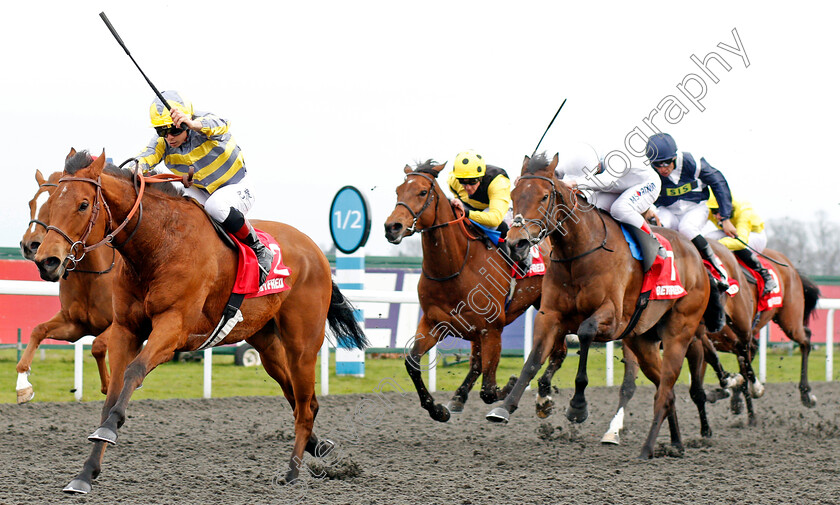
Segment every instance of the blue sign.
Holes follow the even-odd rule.
[[[330,208],[330,232],[337,249],[346,254],[350,254],[366,244],[369,235],[371,222],[368,204],[361,192],[353,186],[345,186],[339,190],[334,198]]]

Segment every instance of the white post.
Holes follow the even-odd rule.
[[[606,386],[614,386],[614,341],[610,341],[606,343]]]
[[[320,360],[321,358],[321,395],[326,397],[329,393],[329,368],[330,348],[328,339],[324,338],[321,349]]]
[[[211,398],[212,394],[212,348],[208,348],[203,351],[203,366],[204,364],[203,373],[204,384],[203,393],[203,397],[206,399]]]
[[[74,385],[75,389],[74,396],[77,401],[81,401],[83,397],[83,341],[80,339],[74,343]]]
[[[436,363],[437,355],[437,346],[435,345],[430,349],[428,353],[429,365],[429,386],[428,388],[429,392],[436,392],[436,375],[437,361]]]
[[[365,273],[365,248],[361,247],[351,254],[346,254],[340,251],[336,251],[336,264],[335,279],[336,283],[341,290],[363,290]],[[365,377],[365,351],[346,347],[337,341],[336,346],[336,376],[348,376]],[[362,309],[355,308],[354,316],[363,332],[365,328],[364,313]]]
[[[765,327],[760,330],[759,335],[759,381],[763,383],[766,382],[767,347],[769,336],[769,332],[770,330],[769,325],[765,325]]]
[[[834,319],[835,309],[831,309],[827,312],[826,335],[826,381],[828,382],[832,381],[833,375],[833,362],[834,330]]]
[[[534,320],[536,312],[535,308],[532,306],[525,311],[524,333],[523,354],[523,360],[526,362],[531,352],[533,344],[533,338]],[[530,391],[530,384],[528,384],[525,389]]]

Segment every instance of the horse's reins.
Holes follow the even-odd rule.
[[[555,181],[548,177],[536,175],[521,175],[518,180],[527,179],[540,179],[548,182],[551,186],[550,198],[548,208],[549,210],[545,217],[540,219],[525,219],[521,214],[517,214],[514,218],[511,227],[523,227],[528,236],[528,241],[531,246],[536,245],[542,241],[551,232],[549,224],[547,220],[554,210],[557,203],[557,196],[559,192],[556,187]],[[606,247],[608,236],[608,230],[603,217],[599,212],[598,214],[602,222],[604,233],[604,238],[600,245],[594,248],[569,258],[556,258],[549,254],[550,260],[556,262],[570,262],[588,255],[600,249],[603,249],[610,252],[615,252]],[[564,218],[558,221],[554,227],[556,230],[569,218],[573,215],[578,206],[578,202],[576,198],[571,211]],[[531,224],[536,224],[539,229],[537,236],[533,236],[529,228],[524,226],[526,223]],[[572,194],[576,194],[574,190]]]
[[[435,281],[445,281],[457,277],[464,269],[468,260],[471,242],[477,238],[471,235],[467,229],[464,222],[467,217],[466,212],[454,220],[443,223],[434,224],[426,228],[420,229],[415,228],[420,217],[429,207],[436,194],[434,179],[429,175],[419,172],[406,173],[406,177],[413,175],[420,176],[430,182],[430,187],[425,200],[419,211],[415,213],[408,204],[402,201],[398,201],[396,205],[405,207],[413,218],[412,226],[406,230],[411,234],[427,232],[450,225],[450,224],[459,223],[464,234],[468,237],[467,248],[462,265],[458,271],[448,276],[437,278],[431,277],[423,270],[423,274],[427,279]],[[433,223],[437,221],[437,205],[435,207]]]

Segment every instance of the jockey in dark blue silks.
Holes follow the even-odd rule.
[[[679,231],[683,235],[691,239],[703,258],[711,263],[721,275],[721,281],[717,284],[720,290],[728,290],[728,282],[725,269],[713,253],[709,244],[702,234],[702,230],[708,218],[708,208],[706,204],[712,190],[718,203],[721,228],[725,234],[731,237],[737,236],[736,228],[730,221],[733,212],[731,193],[727,182],[723,175],[702,157],[696,158],[689,152],[679,151],[673,138],[667,133],[657,133],[649,138],[646,148],[646,154],[653,168],[658,172],[661,182],[660,197],[655,201],[657,218],[661,226]]]

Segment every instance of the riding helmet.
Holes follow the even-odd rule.
[[[150,107],[150,113],[151,123],[153,127],[160,127],[173,125],[173,121],[168,110],[158,98],[155,98]],[[168,90],[160,93],[166,100],[170,107],[179,109],[183,113],[190,119],[193,115],[193,106],[191,102],[182,98],[177,91]]]
[[[486,163],[482,156],[474,151],[469,150],[460,153],[456,155],[453,165],[453,172],[456,178],[461,179],[466,179],[479,178],[484,176],[486,172]]]
[[[646,147],[646,157],[652,162],[675,159],[677,155],[677,146],[673,138],[668,133],[658,133],[651,136],[648,141]]]

